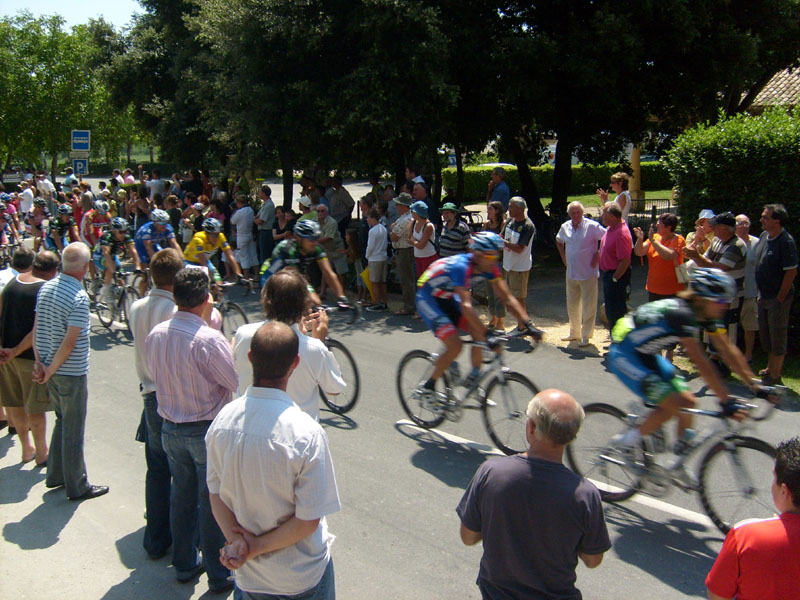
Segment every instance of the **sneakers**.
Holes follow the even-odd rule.
[[[611,441],[609,449],[613,455],[617,455],[622,461],[627,468],[637,475],[641,475],[645,473],[646,469],[641,451],[642,450],[635,445],[632,446],[624,443],[625,434],[621,433],[614,436]]]
[[[477,373],[471,371],[464,379],[461,384],[465,389],[470,389],[476,385],[476,383],[479,381],[481,374],[479,370]]]
[[[378,303],[367,307],[365,310],[372,312],[377,312],[389,310],[387,304],[383,303]]]

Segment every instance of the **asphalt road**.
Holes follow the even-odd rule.
[[[477,466],[494,453],[478,412],[467,412],[459,423],[446,422],[439,431],[423,431],[408,425],[394,389],[395,374],[401,355],[414,348],[436,351],[437,343],[419,321],[382,313],[367,313],[366,320],[350,327],[334,323],[333,332],[354,353],[362,376],[362,393],[354,410],[343,418],[323,410],[321,419],[329,437],[343,509],[329,518],[329,528],[337,537],[333,549],[339,598],[356,600],[380,598],[405,599],[480,598],[475,582],[481,549],[462,546],[458,534],[459,522],[454,509]],[[44,473],[19,463],[20,449],[11,436],[0,437],[0,598],[38,598],[55,593],[66,599],[208,598],[206,577],[185,585],[176,583],[168,558],[150,562],[142,549],[145,465],[142,445],[133,440],[141,410],[132,344],[119,332],[108,333],[93,318],[89,408],[85,444],[90,482],[112,487],[107,496],[77,504],[65,500],[63,491],[44,488]],[[618,505],[605,505],[613,545],[599,569],[578,568],[578,585],[586,598],[635,598],[645,592],[653,598],[705,597],[704,579],[721,545],[722,536],[705,518],[697,498],[675,490],[659,500],[641,496]],[[633,398],[605,369],[597,351],[582,352],[545,344],[530,355],[513,348],[507,359],[511,367],[524,373],[541,388],[558,387],[571,393],[582,403],[602,401],[624,406]],[[758,427],[759,435],[773,444],[799,431],[800,417],[781,413]],[[254,295],[244,300],[253,319],[259,314]],[[769,486],[771,473],[764,473],[763,486]]]

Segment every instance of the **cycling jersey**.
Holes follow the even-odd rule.
[[[58,217],[50,219],[48,229],[48,237],[59,237],[63,238],[68,235],[70,229],[76,225],[74,219],[70,216],[68,221],[64,222]]]
[[[499,266],[495,264],[491,272],[478,272],[473,270],[472,254],[459,254],[435,261],[418,279],[419,286],[416,297],[417,309],[423,320],[437,338],[443,340],[458,333],[457,329],[466,329],[466,321],[462,314],[460,297],[454,290],[458,287],[469,289],[482,280],[494,281],[502,277]]]
[[[169,240],[173,239],[176,237],[173,229],[170,224],[166,224],[164,231],[158,231],[155,227],[155,223],[150,221],[137,230],[134,237],[135,246],[141,262],[149,263],[150,260],[145,243],[147,241],[152,242],[154,253],[161,249],[169,246]]]
[[[123,240],[118,240],[115,236],[113,231],[106,231],[100,238],[94,249],[94,254],[101,256],[103,255],[102,247],[109,247],[111,256],[115,256],[119,254],[123,254],[126,249],[127,245],[133,242],[133,239],[127,231]]]
[[[107,215],[102,215],[94,209],[85,212],[81,220],[80,231],[79,233],[82,239],[85,243],[89,243],[89,234],[92,234],[95,239],[98,239],[101,235],[101,226],[110,222],[110,217]]]
[[[612,335],[614,342],[609,350],[608,359],[609,368],[628,388],[651,404],[659,404],[668,394],[685,392],[690,388],[675,367],[659,353],[663,350],[671,347],[682,338],[696,337],[701,329],[712,335],[727,334],[723,323],[718,320],[698,321],[694,311],[687,301],[677,298],[669,298],[648,303],[639,307],[636,311],[619,320],[613,328]]]
[[[27,214],[27,222],[29,226],[34,226],[38,228],[44,220],[52,218],[47,208],[43,208],[41,214],[36,214],[32,208]]]
[[[270,276],[276,273],[286,267],[295,267],[305,275],[309,265],[315,262],[327,259],[327,255],[320,245],[316,245],[310,253],[304,254],[301,249],[301,245],[299,241],[292,239],[281,241],[274,249],[271,257],[263,263],[260,270],[262,287]]]
[[[205,263],[201,263],[200,255],[206,254],[208,259],[215,254],[218,250],[223,251],[229,250],[230,247],[223,233],[219,233],[215,243],[209,242],[207,232],[201,231],[195,234],[184,250],[184,259],[188,262],[194,264],[201,264],[206,267]]]

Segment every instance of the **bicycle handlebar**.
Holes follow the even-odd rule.
[[[350,316],[347,322],[351,325],[358,318],[360,310],[357,306],[343,303],[339,303],[335,306],[322,305],[313,307],[313,310],[318,311],[333,312],[331,311],[344,312],[350,312]]]

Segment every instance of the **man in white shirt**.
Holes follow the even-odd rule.
[[[375,304],[367,308],[368,311],[384,311],[388,309],[387,302],[387,290],[388,258],[387,254],[388,234],[385,227],[379,222],[380,214],[376,208],[372,208],[367,216],[367,221],[370,226],[365,257],[368,262],[370,283],[372,283]]]
[[[166,198],[167,182],[161,178],[160,169],[153,169],[150,179],[146,181],[144,179],[143,165],[139,164],[138,167],[138,174],[140,182],[145,185],[148,191],[148,197],[154,200],[156,195],[159,195],[163,200]]]
[[[334,537],[328,531],[325,516],[341,509],[326,435],[321,426],[300,410],[286,391],[290,377],[300,361],[298,334],[286,324],[273,321],[260,327],[253,338],[249,353],[253,366],[253,384],[243,396],[224,407],[214,420],[206,435],[207,457],[207,481],[213,513],[226,539],[221,558],[224,565],[235,570],[236,583],[245,599],[297,596],[326,600],[335,599],[334,571],[330,551]]]
[[[161,434],[163,419],[159,414],[155,382],[147,364],[145,342],[147,336],[156,324],[171,319],[176,309],[172,293],[174,275],[184,267],[181,255],[169,247],[154,254],[150,264],[150,274],[155,287],[148,296],[137,301],[133,304],[129,318],[134,337],[135,363],[144,404],[142,419],[144,423],[143,439],[138,439],[145,442],[145,455],[147,467],[145,486],[146,524],[143,546],[149,557],[155,560],[165,555],[172,542],[170,527],[170,504],[171,476],[167,456],[163,448]]]
[[[504,226],[501,235],[504,241],[503,264],[504,276],[511,293],[524,308],[526,303],[529,274],[532,267],[532,245],[535,234],[535,227],[531,220],[525,216],[526,202],[522,197],[517,196],[510,199],[508,212],[510,217]],[[518,322],[518,330],[524,329],[524,323]]]
[[[311,304],[310,295],[306,282],[296,271],[282,270],[268,278],[262,298],[263,308],[268,319],[279,321],[291,326],[299,336],[299,348],[300,362],[289,380],[287,391],[296,404],[315,419],[319,421],[320,387],[328,396],[343,393],[347,386],[343,379],[339,365],[333,355],[324,344],[328,329],[327,314],[323,311],[308,319],[312,336],[305,335],[304,315]],[[244,394],[252,378],[253,372],[248,353],[253,336],[266,321],[248,324],[238,328],[232,344],[235,364],[239,380],[238,394]]]
[[[255,216],[253,210],[249,205],[247,196],[243,194],[239,194],[236,198],[236,210],[231,218],[231,224],[236,228],[236,259],[240,263],[244,277],[249,278],[253,276],[252,268],[259,266],[256,244],[253,235],[253,228]]]
[[[20,212],[23,217],[32,209],[34,200],[34,194],[32,186],[29,182],[24,181],[19,184],[21,189],[20,202]]]
[[[559,253],[566,268],[566,287],[567,309],[570,326],[569,335],[561,339],[565,341],[579,341],[579,347],[588,346],[593,333],[597,311],[599,243],[605,231],[604,227],[594,220],[584,218],[584,207],[579,201],[569,203],[567,211],[570,219],[561,226],[556,238]]]

